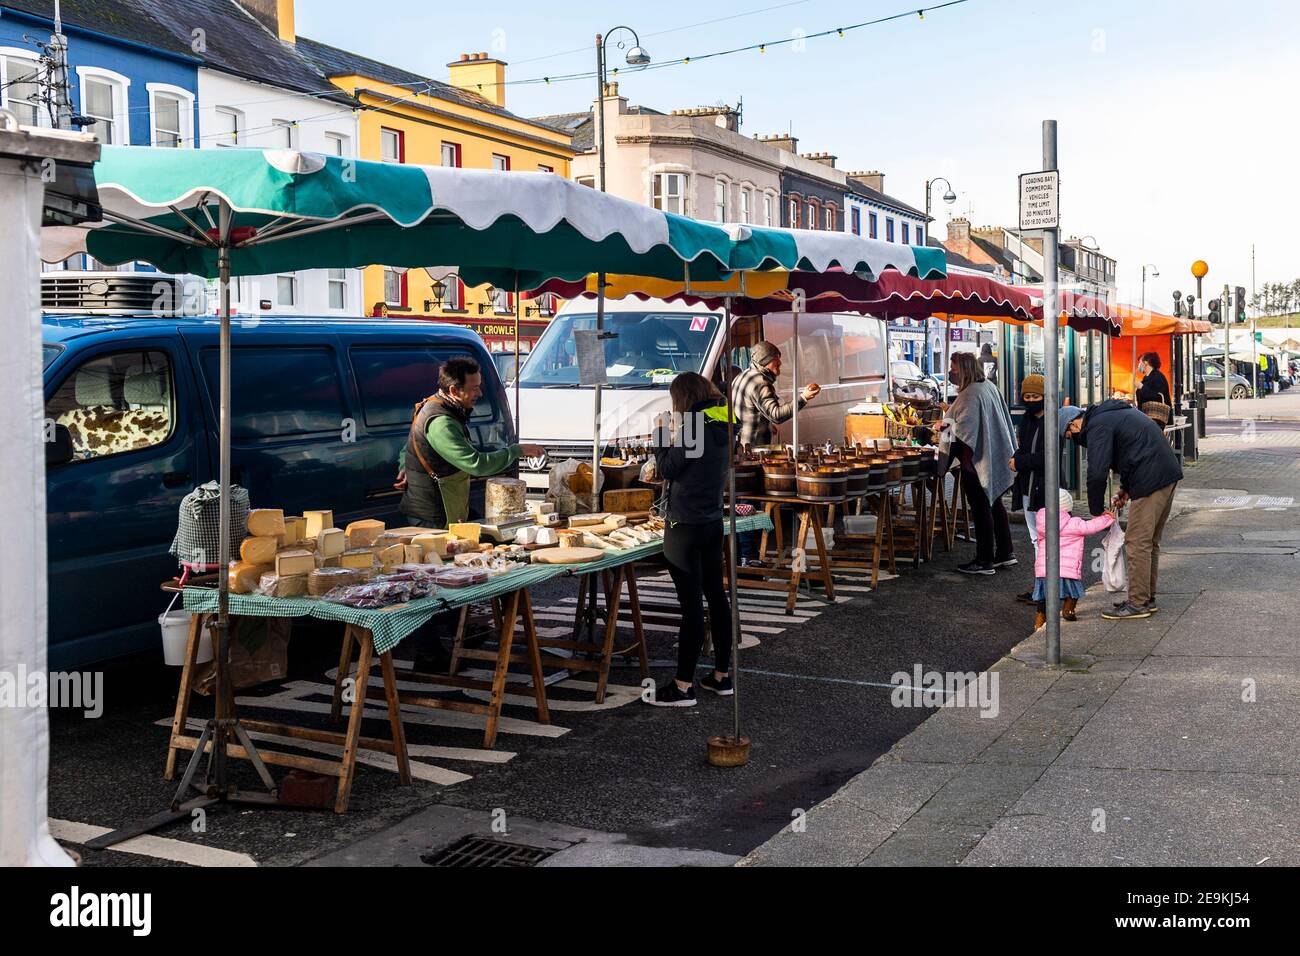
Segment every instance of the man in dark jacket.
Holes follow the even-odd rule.
[[[1104,618],[1119,620],[1146,618],[1158,610],[1155,602],[1160,542],[1171,508],[1177,484],[1184,474],[1162,428],[1127,401],[1109,400],[1093,405],[1082,416],[1062,420],[1062,437],[1068,436],[1088,448],[1087,487],[1090,513],[1096,517],[1104,512],[1108,474],[1113,470],[1120,478],[1120,490],[1113,502],[1117,508],[1130,503],[1125,545],[1129,583],[1128,600],[1103,614]]]

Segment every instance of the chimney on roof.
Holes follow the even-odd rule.
[[[506,95],[505,80],[505,62],[490,56],[487,52],[462,53],[457,60],[448,64],[450,86],[480,95],[497,107],[504,108]]]
[[[975,229],[970,229],[971,234],[981,239],[991,243],[1002,249],[1006,248],[1006,235],[1004,229],[998,226],[985,226]]]
[[[947,237],[946,246],[961,255],[966,255],[965,250],[969,247],[971,231],[969,221],[963,217],[956,217],[947,222]]]
[[[797,149],[798,139],[790,134],[776,134],[756,137],[759,141],[785,151],[797,154]]]
[[[838,157],[826,152],[816,152],[803,154],[803,158],[834,168]]]
[[[296,43],[295,13],[294,0],[238,0],[236,1],[281,40],[290,43]]]
[[[884,174],[877,171],[857,171],[848,173],[848,178],[880,193],[884,192],[883,182],[884,180]]]
[[[739,115],[736,110],[729,106],[724,105],[720,106],[710,106],[673,110],[670,115],[679,116],[709,118],[717,126],[733,132],[739,132]]]

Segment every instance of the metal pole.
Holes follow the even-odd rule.
[[[518,272],[516,270],[514,286],[514,350],[515,358],[514,381],[514,414],[516,430],[515,435],[515,442],[520,441],[520,356],[520,315],[521,305]]]
[[[605,73],[604,40],[601,34],[596,34],[598,96],[597,100],[598,136],[597,144],[599,167],[598,185],[601,192],[606,192],[605,133],[605,113],[604,109]],[[599,384],[594,386],[592,484],[591,511],[599,512],[599,501],[597,487],[600,476],[601,440],[602,388]],[[597,278],[597,316],[596,320],[597,342],[603,354],[604,346],[603,333],[604,329],[606,272],[600,272]]]
[[[734,443],[734,420],[731,397],[732,341],[732,324],[731,301],[729,297],[724,300],[725,344],[723,358],[724,385],[726,392],[728,467],[727,472],[729,512],[728,558],[729,596],[731,604],[731,675],[733,687],[733,742],[739,744],[741,738],[740,717],[740,703],[738,690],[739,610],[737,599],[737,571],[736,566],[738,555],[736,521],[736,495],[734,473],[736,451]]]
[[[800,355],[799,340],[799,304],[802,297],[802,290],[798,290],[792,305],[792,328],[793,356],[792,371],[793,393],[792,399],[793,403],[792,428],[793,458],[797,471],[799,451],[799,362]],[[796,546],[802,547],[802,542]]]
[[[52,112],[53,128],[65,130],[71,129],[72,112],[69,92],[68,43],[62,29],[61,9],[59,0],[55,0],[53,14],[53,32],[50,45],[53,57],[50,81],[53,108]]]
[[[1044,319],[1045,385],[1044,445],[1045,455],[1045,540],[1046,654],[1048,665],[1060,665],[1060,588],[1059,467],[1060,463],[1058,425],[1059,379],[1058,334],[1058,228],[1044,230],[1043,256],[1044,260]],[[1043,154],[1043,170],[1057,170],[1057,124],[1055,120],[1044,120],[1042,126]]]
[[[1258,347],[1256,335],[1257,327],[1257,316],[1253,315],[1251,321],[1252,359],[1254,398],[1260,398],[1258,367]],[[1252,300],[1255,294],[1255,244],[1252,242]]]
[[[1224,381],[1225,419],[1230,417],[1231,408],[1230,403],[1230,326],[1228,320],[1228,310],[1231,306],[1229,295],[1229,287],[1226,283],[1223,288],[1223,296],[1220,302],[1220,316],[1223,323],[1224,333],[1223,376]]]
[[[224,198],[219,205],[219,286],[220,308],[219,357],[219,518],[218,617],[216,627],[214,706],[216,721],[212,750],[215,779],[221,785],[225,784],[226,741],[227,720],[232,716],[228,708],[229,699],[226,681],[229,649],[229,567],[232,547],[231,534],[231,363],[232,359],[230,282],[231,276],[230,242],[232,210]]]

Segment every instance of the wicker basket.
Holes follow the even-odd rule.
[[[1162,427],[1168,427],[1172,418],[1172,408],[1166,404],[1156,401],[1141,403],[1140,410]]]

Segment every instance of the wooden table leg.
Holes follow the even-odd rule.
[[[394,744],[400,784],[410,784],[412,779],[401,714],[396,675],[394,669],[391,651],[380,654],[380,659],[392,738]]]
[[[330,713],[330,719],[336,722],[341,719],[341,712],[343,684],[349,675],[353,645],[352,625],[345,625],[343,636],[339,662],[336,674]]]
[[[606,601],[606,617],[604,639],[599,661],[599,667],[595,703],[600,704],[604,702],[614,646],[621,603],[622,581],[626,567],[620,566],[613,569],[610,573],[612,585],[607,592]]]
[[[871,571],[871,587],[874,591],[878,586],[879,573],[884,536],[884,520],[879,514],[879,509],[877,508],[876,530],[873,551]]]
[[[811,517],[811,523],[818,556],[820,574],[823,584],[826,600],[834,601],[834,586],[830,559],[825,546],[820,517],[818,508],[814,506],[808,509]]]
[[[532,680],[534,697],[538,713],[538,723],[549,724],[549,712],[544,675],[529,592],[525,588],[521,593],[521,617]]]
[[[373,639],[368,631],[348,625],[349,630],[353,632],[359,646],[357,673],[357,690],[351,707],[341,763],[335,807],[336,814],[346,812],[352,786],[363,717],[366,704],[369,676],[373,653]]]
[[[182,670],[172,728],[172,737],[183,735],[186,730],[188,714],[193,690],[198,651],[201,639],[203,625],[207,618],[205,614],[192,614],[187,639],[185,663]],[[175,746],[169,744],[164,774],[164,780],[174,780],[178,751]]]
[[[635,563],[629,565],[626,581],[628,593],[628,600],[632,618],[634,635],[639,661],[640,676],[642,680],[647,679],[650,675],[648,665],[648,655],[639,601],[639,595],[635,572]]]
[[[494,746],[497,734],[501,708],[503,704],[514,630],[518,615],[520,600],[520,591],[514,591],[508,597],[502,617],[496,663],[492,682],[491,693],[484,735],[484,747],[491,750]]]
[[[783,517],[782,513],[783,505],[779,503],[772,503],[770,515],[773,522],[773,527],[776,544],[776,560],[781,560],[785,558],[786,548],[784,542]]]
[[[796,529],[796,543],[792,549],[792,553],[789,583],[787,591],[787,602],[786,613],[791,616],[794,610],[803,573],[800,569],[798,558],[794,553],[802,548],[806,541],[809,519],[809,508],[800,509]],[[805,552],[802,559],[806,565],[807,557]]]

